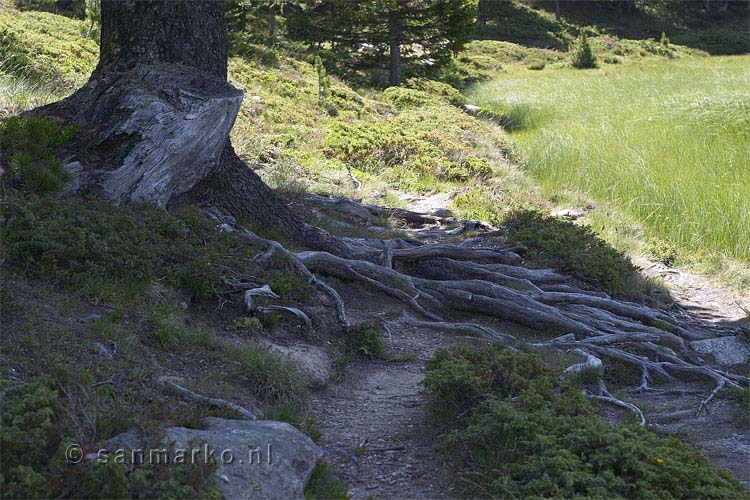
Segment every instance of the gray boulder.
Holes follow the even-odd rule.
[[[210,417],[205,419],[208,429],[192,429],[177,427],[166,429],[166,440],[176,449],[190,449],[202,442],[211,450],[218,466],[216,473],[219,478],[219,485],[225,498],[230,500],[241,499],[304,499],[303,489],[321,453],[320,449],[311,439],[289,424],[275,421],[250,421],[230,420]]]
[[[695,351],[721,365],[726,366],[746,365],[750,359],[750,342],[737,336],[727,336],[690,342],[691,346]]]

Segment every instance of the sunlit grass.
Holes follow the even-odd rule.
[[[471,90],[472,101],[498,116],[512,117],[517,121],[511,128],[515,154],[533,176],[546,187],[583,190],[599,200],[610,202],[641,221],[649,232],[685,249],[750,262],[750,56],[650,62],[586,71],[566,69],[539,72],[523,71],[502,75]]]

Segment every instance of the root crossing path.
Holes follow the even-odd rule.
[[[349,369],[350,375],[317,395],[315,408],[328,444],[328,455],[348,484],[355,498],[427,498],[452,497],[448,475],[433,447],[436,438],[429,425],[425,399],[420,389],[423,362],[439,347],[454,342],[498,342],[512,349],[523,347],[547,352],[566,353],[578,358],[566,371],[595,370],[600,374],[596,391],[586,393],[604,403],[612,421],[619,421],[626,412],[634,413],[641,426],[663,424],[662,430],[689,429],[695,441],[720,465],[731,468],[741,480],[747,481],[746,465],[750,446],[747,430],[735,427],[723,396],[726,389],[748,387],[747,373],[721,361],[708,347],[731,344],[745,349],[746,325],[734,321],[714,323],[681,308],[664,310],[616,299],[602,292],[582,289],[572,279],[552,269],[529,269],[523,265],[523,248],[507,243],[497,231],[479,221],[456,220],[448,213],[425,214],[358,203],[347,199],[310,196],[308,204],[372,230],[383,217],[401,219],[405,236],[392,238],[338,238],[344,251],[338,254],[319,251],[292,252],[237,225],[233,218],[213,212],[226,228],[267,249],[253,261],[259,267],[277,255],[318,290],[344,332],[361,320],[379,321],[387,333],[392,358],[405,361],[359,362]],[[617,391],[606,386],[602,375],[613,362],[634,368],[639,380]],[[729,455],[743,458],[726,464],[726,449]],[[296,310],[295,315],[310,322],[304,311]]]

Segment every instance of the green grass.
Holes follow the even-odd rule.
[[[517,71],[476,86],[469,92],[472,99],[495,115],[513,117],[517,123],[512,134],[513,152],[535,179],[547,188],[577,190],[614,205],[641,222],[650,233],[686,250],[750,262],[750,240],[746,237],[750,223],[750,106],[750,56],[653,61],[586,71],[567,69],[541,72]]]

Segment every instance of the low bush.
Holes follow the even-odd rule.
[[[587,226],[581,226],[560,218],[549,216],[533,210],[521,210],[510,213],[505,219],[502,226],[509,238],[526,246],[528,250],[525,256],[528,263],[534,266],[556,268],[614,296],[631,299],[634,293],[639,291],[637,270],[623,253],[610,246]]]
[[[11,262],[29,275],[45,278],[85,293],[107,292],[101,286],[121,286],[134,292],[141,292],[154,280],[159,279],[190,294],[194,299],[205,299],[213,296],[213,290],[223,287],[220,273],[222,265],[244,265],[257,253],[257,249],[234,235],[219,230],[215,223],[202,216],[192,208],[171,214],[160,208],[151,206],[132,207],[116,207],[102,201],[74,197],[66,198],[48,196],[35,200],[15,199],[15,203],[3,205],[3,216],[10,222],[2,228],[2,234]]]
[[[355,325],[353,325],[346,334],[345,343],[347,351],[370,359],[387,360],[388,354],[385,345],[382,339],[383,330],[381,325],[375,321],[366,321]]]
[[[424,383],[432,399],[431,406],[441,428],[440,445],[466,494],[473,497],[514,498],[749,498],[741,484],[728,472],[711,466],[704,455],[677,440],[661,438],[652,432],[633,425],[615,427],[598,414],[576,387],[555,382],[555,373],[545,367],[536,355],[512,352],[493,346],[457,346],[438,351],[428,364]]]
[[[306,500],[347,500],[350,498],[345,484],[336,476],[330,463],[326,462],[320,462],[315,467],[308,482],[305,487],[304,494]]]
[[[68,420],[65,405],[56,387],[41,378],[27,383],[0,382],[3,399],[1,410],[0,444],[3,452],[0,456],[0,486],[6,498],[54,498],[64,496],[68,498],[200,498],[217,499],[222,498],[213,473],[215,465],[198,462],[186,464],[143,464],[130,471],[127,465],[114,462],[66,464],[65,448],[70,444],[78,442]]]
[[[57,123],[49,119],[40,117],[21,118],[14,117],[0,123],[0,163],[5,168],[12,185],[22,190],[37,194],[42,194],[60,191],[65,183],[70,179],[70,175],[64,168],[62,162],[55,156],[60,148],[76,134],[77,128],[73,126],[62,127]]]

